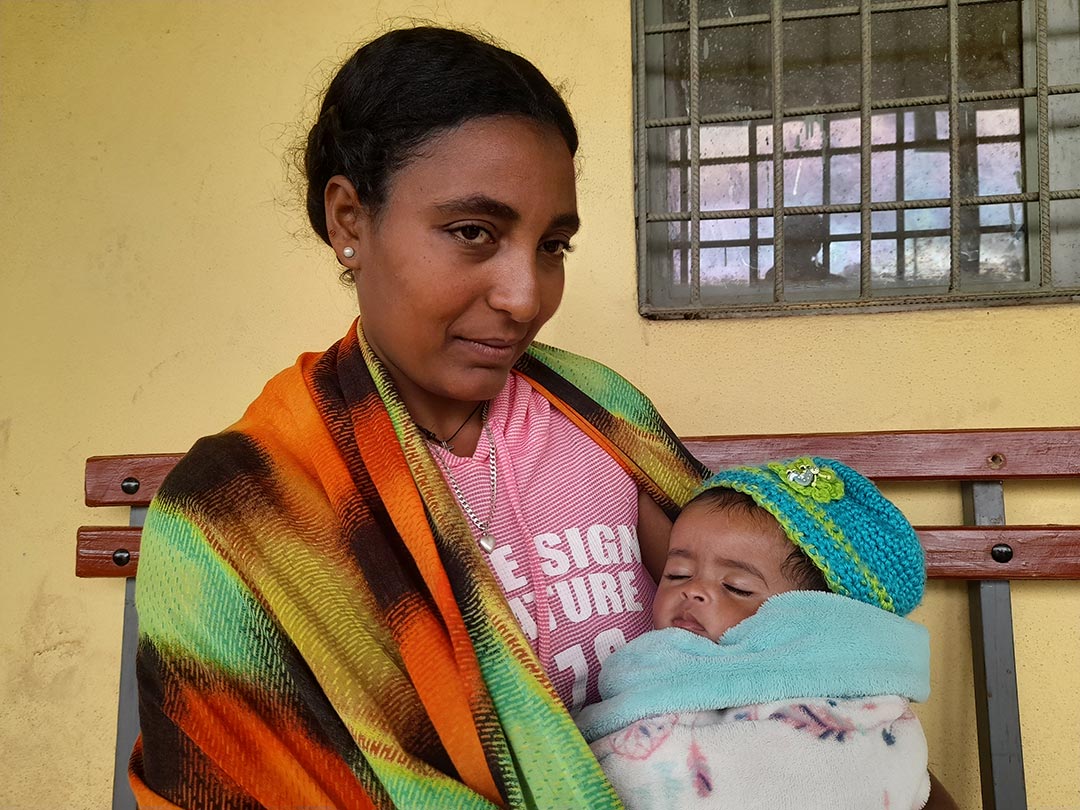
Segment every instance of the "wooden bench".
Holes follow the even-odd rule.
[[[1016,681],[1009,579],[1080,579],[1080,525],[1005,525],[1004,481],[1020,479],[1080,478],[1080,428],[896,432],[686,438],[688,448],[711,469],[771,459],[816,455],[839,459],[879,482],[960,482],[965,526],[917,526],[926,553],[929,577],[968,580],[983,807],[987,810],[1026,810],[1026,796]],[[126,777],[128,755],[138,732],[137,699],[134,670],[137,629],[133,582],[138,564],[140,529],[148,503],[180,454],[92,457],[86,464],[86,502],[88,506],[131,506],[129,527],[83,527],[78,530],[76,574],[81,577],[127,577],[113,808],[135,808]]]

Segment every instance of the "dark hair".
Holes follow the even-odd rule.
[[[695,503],[707,504],[714,512],[740,512],[757,517],[773,524],[777,524],[775,516],[755,502],[750,495],[723,487],[713,487],[700,493],[685,506]],[[781,571],[788,579],[804,590],[830,591],[823,573],[799,547],[793,545],[792,549],[781,565]]]
[[[392,175],[408,163],[430,138],[472,119],[489,116],[522,116],[557,128],[574,156],[579,142],[572,116],[560,95],[535,66],[522,57],[462,31],[433,27],[415,27],[388,32],[362,46],[337,72],[326,91],[317,120],[309,132],[304,155],[304,170],[307,180],[306,207],[313,230],[329,245],[323,195],[329,178],[340,173],[352,182],[363,205],[376,216],[386,199]]]

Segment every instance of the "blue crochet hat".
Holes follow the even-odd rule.
[[[915,531],[897,507],[885,498],[870,480],[838,461],[816,457],[804,457],[749,467],[738,467],[720,471],[700,485],[695,495],[712,488],[726,488],[744,493],[774,516],[791,541],[802,550],[823,573],[830,591],[879,607],[904,617],[922,600],[926,578],[924,553]]]

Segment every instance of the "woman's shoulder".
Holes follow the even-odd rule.
[[[222,491],[241,479],[256,481],[271,479],[279,455],[295,459],[300,451],[317,438],[309,435],[318,422],[302,416],[313,407],[300,372],[302,366],[318,356],[304,354],[294,365],[279,372],[268,381],[259,395],[247,406],[239,420],[219,432],[198,439],[167,476],[158,491],[159,499],[190,502],[204,494]]]
[[[268,470],[268,459],[253,440],[242,432],[230,429],[220,433],[200,438],[167,475],[157,493],[159,499],[170,501],[190,501],[205,493],[223,490],[238,478],[246,476],[255,477],[265,476]]]

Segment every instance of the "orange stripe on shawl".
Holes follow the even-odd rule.
[[[483,682],[461,614],[426,518],[426,512],[409,467],[398,446],[367,441],[358,434],[357,441],[366,467],[388,513],[410,553],[434,600],[445,628],[426,609],[405,609],[391,624],[399,641],[401,653],[417,691],[441,740],[464,783],[497,805],[503,802],[493,779],[475,724],[469,696],[481,688]],[[387,435],[393,435],[393,428],[386,410],[380,400],[359,404],[364,415],[357,423],[376,424]],[[459,680],[448,680],[444,677],[447,670],[459,672]],[[448,631],[452,646],[441,643]]]
[[[342,810],[375,810],[375,806],[357,781],[356,776],[335,753],[312,746],[306,732],[295,723],[291,728],[273,727],[247,703],[221,693],[204,694],[186,688],[179,698],[187,710],[182,713],[185,733],[214,763],[230,779],[253,799],[267,807],[333,807]],[[177,810],[181,809],[151,790],[141,778],[143,741],[140,735],[133,751],[129,772],[130,782],[140,810]],[[229,718],[229,726],[236,736],[227,738],[218,733],[223,715]],[[236,745],[236,737],[240,737],[242,744]]]

